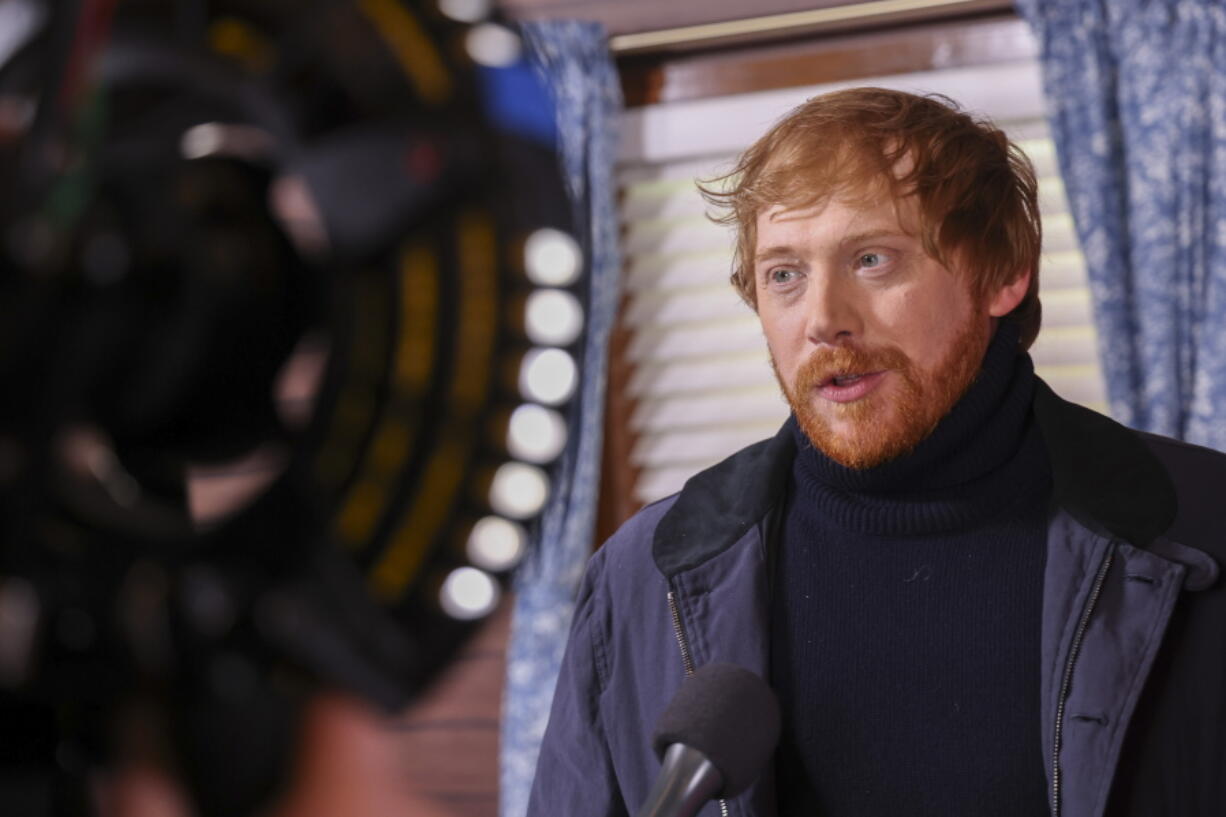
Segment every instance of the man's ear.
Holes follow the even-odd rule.
[[[1013,311],[1024,298],[1029,288],[1032,276],[1029,270],[1020,275],[1013,281],[997,289],[990,297],[988,303],[990,317],[1001,317]]]

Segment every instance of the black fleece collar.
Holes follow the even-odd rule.
[[[1171,526],[1178,508],[1174,486],[1165,468],[1135,432],[1104,416],[1060,398],[1037,376],[1032,408],[1045,442],[1052,472],[1054,501],[1084,525],[1144,548]],[[751,527],[761,522],[783,497],[796,451],[793,435],[786,424],[774,437],[751,446],[689,479],[675,503],[656,526],[652,554],[659,570],[668,578],[703,563],[735,544]]]

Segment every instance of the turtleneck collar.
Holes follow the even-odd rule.
[[[1030,357],[1018,348],[1019,333],[1014,323],[1001,320],[985,354],[983,367],[972,385],[930,435],[911,452],[874,468],[859,470],[844,467],[814,448],[793,417],[788,420],[799,449],[793,469],[793,481],[801,507],[811,504],[823,517],[846,529],[890,535],[926,534],[960,529],[986,519],[1049,485],[1050,477],[1045,450],[1030,411],[1035,379]]]

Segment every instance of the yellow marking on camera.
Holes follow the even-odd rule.
[[[317,458],[315,467],[317,476],[326,487],[337,490],[352,471],[365,433],[374,421],[374,392],[382,375],[384,356],[388,341],[388,317],[381,293],[369,281],[359,285],[355,298],[355,312],[362,318],[355,322],[353,338],[348,353],[347,379],[342,386],[326,439]]]
[[[473,437],[469,434],[462,437],[450,435],[443,438],[431,458],[411,510],[377,565],[371,578],[372,590],[380,600],[390,603],[398,600],[419,572],[430,545],[445,521],[458,494],[463,487],[464,465],[471,452]]]
[[[460,282],[460,316],[458,323],[456,378],[453,382],[451,397],[456,407],[471,411],[480,408],[488,393],[492,371],[492,359],[499,326],[497,307],[497,247],[495,231],[491,219],[484,213],[470,212],[462,215],[458,226],[459,238],[458,250],[461,271]]]
[[[431,104],[440,104],[451,95],[453,85],[451,76],[433,42],[416,18],[405,7],[395,0],[360,0],[359,6],[399,63],[414,89],[423,100]]]
[[[432,544],[442,529],[462,489],[466,465],[477,442],[471,429],[488,396],[493,368],[493,355],[499,327],[497,304],[497,244],[493,222],[486,213],[470,212],[461,215],[457,224],[457,249],[459,265],[459,314],[455,323],[457,334],[447,408],[438,448],[431,455],[419,492],[398,531],[375,568],[371,578],[373,592],[387,603],[398,599],[417,576]]]
[[[358,481],[353,487],[337,520],[337,535],[349,548],[358,549],[368,545],[389,502],[390,493],[401,470],[409,460],[416,437],[415,417],[405,416],[405,406],[393,401],[384,407],[370,445],[365,453]],[[439,263],[436,253],[424,243],[413,243],[402,251],[400,267],[400,333],[396,346],[394,389],[410,399],[420,399],[429,382],[434,365],[435,332],[439,301],[438,279]],[[373,377],[369,385],[371,390],[376,389],[378,377]]]
[[[397,390],[402,389],[412,395],[419,395],[428,385],[434,364],[439,303],[438,260],[431,248],[421,245],[407,247],[402,257],[400,333],[395,366]]]

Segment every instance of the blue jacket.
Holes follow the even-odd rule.
[[[1043,606],[1040,678],[1043,749],[1052,817],[1224,817],[1226,811],[1226,582],[1218,582],[1218,563],[1226,558],[1226,455],[1132,430],[1060,398],[1039,381],[1033,408],[1048,449],[1053,475]],[[606,817],[633,814],[645,799],[660,766],[651,748],[652,727],[688,672],[708,662],[734,662],[768,678],[769,619],[774,536],[795,448],[788,430],[744,450],[690,479],[681,493],[643,509],[594,555],[584,577],[529,806],[530,817]],[[733,801],[706,806],[701,816],[774,817],[774,774],[769,768],[750,790]]]

